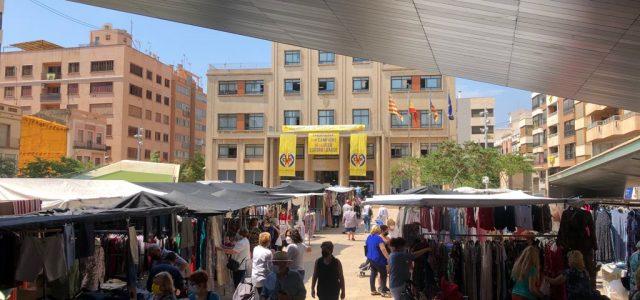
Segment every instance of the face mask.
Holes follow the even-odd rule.
[[[286,237],[286,239],[285,239],[287,244],[293,244],[293,241],[291,237]]]
[[[322,257],[326,257],[325,258],[330,256],[331,254],[331,252],[324,250],[322,252]]]
[[[153,294],[156,295],[160,295],[161,293],[160,286],[158,284],[154,283],[153,282],[151,289]]]

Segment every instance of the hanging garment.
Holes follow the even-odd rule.
[[[483,243],[481,249],[481,253],[482,257],[481,266],[480,292],[479,300],[493,300],[493,262],[492,251],[490,243]]]
[[[475,242],[469,240],[464,246],[464,280],[465,284],[464,289],[464,293],[468,298],[470,300],[478,300],[478,288],[477,275],[478,271],[477,268],[477,246]]]
[[[181,237],[180,242],[180,247],[181,249],[193,247],[195,244],[194,233],[193,218],[187,217],[183,217],[180,226],[180,233]]]
[[[449,209],[445,207],[441,208],[440,228],[441,231],[445,231],[449,232],[451,228],[450,227],[451,223],[450,218]]]
[[[14,233],[10,232],[0,231],[0,252],[0,289],[11,288],[15,286],[15,280],[14,276],[17,267],[17,263],[20,255],[19,248],[20,250],[19,237]]]
[[[80,273],[83,274],[81,284],[82,289],[85,289],[89,291],[98,291],[100,283],[104,282],[105,274],[105,253],[103,248],[99,239],[94,239],[94,252],[91,256],[81,259],[80,260]]]
[[[530,205],[521,205],[515,207],[515,212],[516,226],[520,229],[533,229],[532,214],[532,210]]]
[[[78,230],[76,236],[76,243],[75,241],[76,249],[76,258],[82,258],[90,256],[94,253],[95,241],[94,223],[76,223]]]
[[[475,214],[474,208],[465,208],[466,212],[466,223],[467,227],[471,228],[475,228],[476,227]]]
[[[24,237],[20,250],[20,256],[16,270],[15,279],[19,281],[27,281],[31,282],[35,281],[44,268],[44,273],[48,281],[52,281],[67,275],[67,267],[64,252],[64,240],[62,235],[56,235],[43,238],[29,237]]]
[[[73,224],[65,224],[63,228],[64,248],[65,258],[67,265],[67,270],[70,270],[76,258],[75,249],[75,233]]]
[[[627,256],[630,256],[635,250],[635,246],[638,241],[640,241],[640,210],[634,209],[629,211],[627,215],[627,223],[626,227],[627,237]]]
[[[494,216],[494,224],[496,229],[501,231],[507,228],[508,231],[514,232],[516,227],[515,214],[515,208],[512,206],[503,206],[499,207],[495,207],[493,212]]]
[[[563,212],[561,218],[560,229],[558,233],[557,241],[558,245],[563,247],[566,251],[577,250],[592,250],[597,249],[597,242],[595,232],[595,228],[591,214],[584,210],[574,207],[570,207]],[[639,221],[637,229],[640,233],[640,223]]]
[[[533,230],[543,233],[549,232],[552,230],[552,226],[551,211],[549,205],[545,204],[546,205],[532,205]]]
[[[596,237],[598,246],[598,250],[596,252],[596,260],[603,262],[610,262],[614,260],[614,256],[613,245],[611,215],[610,217],[609,212],[602,208],[595,211],[596,216],[595,229]]]
[[[494,219],[493,212],[494,212],[493,208],[489,208],[483,207],[482,208],[478,208],[478,227],[479,227],[486,230],[493,230],[495,226],[494,225]]]
[[[432,210],[432,219],[433,231],[436,232],[440,232],[441,228],[441,222],[442,208],[440,207],[434,207]]]
[[[420,221],[421,227],[429,231],[433,230],[432,229],[431,220],[431,215],[430,208],[424,207],[423,206],[420,210]]]
[[[627,256],[627,249],[626,244],[628,239],[626,230],[627,222],[628,210],[621,208],[611,210],[612,232],[613,243],[614,251],[614,256],[616,261],[625,261]]]
[[[544,248],[543,273],[546,277],[554,278],[561,274],[565,270],[565,266],[562,248],[558,246],[554,243],[548,243]],[[554,299],[562,300],[566,299],[564,284],[553,286],[551,289],[550,299]]]

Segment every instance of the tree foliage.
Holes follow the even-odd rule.
[[[160,161],[160,152],[158,151],[156,151],[152,153],[150,159],[151,162],[159,163]]]
[[[73,158],[63,157],[59,160],[49,160],[38,157],[35,160],[30,162],[20,170],[22,177],[33,178],[51,178],[70,177],[86,171],[92,168],[92,163],[84,163]]]
[[[186,161],[181,164],[179,182],[193,182],[201,180],[204,180],[204,171],[205,163],[203,155],[201,153],[197,153]]]
[[[446,185],[452,188],[466,186],[480,188],[484,187],[482,180],[483,176],[488,176],[490,180],[489,187],[498,187],[500,183],[500,175],[505,174],[509,176],[519,173],[533,173],[532,163],[523,156],[515,154],[501,154],[496,149],[484,148],[479,144],[471,142],[461,145],[450,140],[441,144],[438,150],[420,158],[404,158],[394,165],[391,170],[392,178],[392,183],[396,186],[405,179],[417,180],[422,185]]]
[[[11,178],[16,176],[17,171],[16,162],[14,159],[10,158],[4,158],[0,157],[0,178]]]

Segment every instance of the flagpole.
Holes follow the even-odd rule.
[[[409,90],[407,90],[406,94],[408,103],[408,107],[407,110],[409,117],[409,123],[407,127],[408,129],[408,135],[409,143],[411,146],[411,135],[410,137],[412,123],[413,121],[413,117],[410,111],[411,104],[410,103],[410,97]]]

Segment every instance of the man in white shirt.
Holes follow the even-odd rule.
[[[388,215],[389,215],[387,208],[383,205],[378,209],[378,214],[376,219],[382,221],[382,224],[386,224],[388,219]]]

